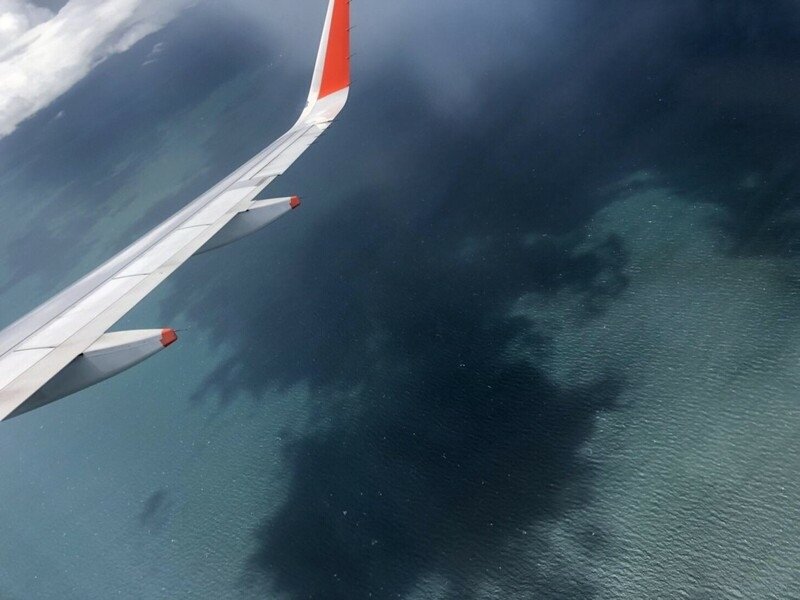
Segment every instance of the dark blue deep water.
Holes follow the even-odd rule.
[[[124,376],[0,427],[0,598],[199,598],[374,599],[788,598],[800,595],[800,262],[800,5],[787,1],[524,0],[424,2],[353,2],[354,87],[341,121],[266,193],[303,195],[303,208],[248,240],[195,259],[120,323],[121,328],[184,327],[179,344]],[[80,84],[0,142],[0,324],[6,324],[93,267],[214,183],[287,128],[302,107],[325,2],[199,2],[157,33],[97,67]],[[157,61],[145,64],[155,43],[164,43]]]

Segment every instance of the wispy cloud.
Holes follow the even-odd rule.
[[[23,0],[0,0],[0,48],[5,48],[27,31],[55,16],[49,9],[36,6],[28,3]]]
[[[12,133],[20,123],[48,105],[88,74],[95,66],[113,54],[123,52],[143,38],[161,28],[194,0],[70,0],[57,14],[24,0],[0,0],[0,138]]]

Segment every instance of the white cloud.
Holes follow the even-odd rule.
[[[156,62],[166,47],[166,42],[157,42],[152,48],[142,65],[145,66]]]
[[[32,5],[22,0],[0,0],[0,48],[5,48],[24,33],[35,26],[48,20],[54,16],[50,10]]]
[[[95,66],[113,54],[123,52],[144,37],[160,29],[193,0],[70,0],[57,14],[36,6],[25,0],[0,0],[0,138],[10,134],[23,121],[45,107],[83,78]]]

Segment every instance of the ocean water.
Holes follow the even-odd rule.
[[[797,9],[792,2],[506,2],[354,4],[354,91],[343,118],[267,193],[303,195],[303,207],[258,235],[191,261],[121,322],[120,328],[172,326],[182,329],[180,343],[129,373],[0,427],[0,598],[395,598],[416,599],[571,598],[791,598],[799,596],[800,351],[797,192]],[[283,131],[301,109],[324,2],[202,3],[126,53],[106,61],[73,90],[0,143],[0,321],[6,324],[78,277],[202,191]],[[155,43],[165,43],[156,63],[144,65]]]
[[[616,411],[597,415],[594,434],[578,451],[597,468],[596,496],[586,510],[548,529],[547,535],[569,540],[576,529],[601,538],[604,551],[592,561],[590,578],[609,597],[646,597],[659,590],[671,597],[794,597],[797,591],[796,557],[798,485],[794,476],[798,460],[795,432],[798,390],[797,268],[796,261],[730,256],[727,240],[715,225],[726,218],[717,207],[654,185],[651,189],[630,191],[596,215],[585,230],[584,251],[616,235],[628,252],[622,272],[629,284],[600,317],[586,320],[586,294],[570,289],[552,299],[534,294],[519,301],[519,314],[539,325],[548,339],[547,372],[567,387],[618,373],[625,381]]]

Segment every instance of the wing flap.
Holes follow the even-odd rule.
[[[8,353],[0,358],[0,387],[4,387],[13,381],[38,362],[52,352],[53,348],[42,348],[44,349],[21,350]]]
[[[250,186],[237,187],[233,189],[229,189],[181,225],[181,229],[201,225],[210,225],[216,222],[222,215],[231,210],[236,206],[245,198],[256,193],[261,189],[256,185],[248,185]]]
[[[28,338],[16,349],[25,350],[43,348],[54,348],[64,343],[73,335],[92,322],[96,315],[110,307],[116,300],[132,290],[144,277],[134,277],[114,278],[104,283],[92,294],[87,296]]]
[[[145,276],[138,276],[110,280],[114,282],[132,281],[134,285],[122,294],[116,294],[112,300],[96,307],[98,311],[89,322],[83,323],[79,329],[53,349],[48,349],[48,355],[30,365],[21,373],[0,389],[0,420],[4,419],[17,409],[21,404],[95,342],[125,314],[177,269],[224,226],[234,215],[225,215],[211,227],[207,227],[153,273]]]
[[[171,233],[137,259],[131,263],[116,275],[111,281],[139,276],[149,275],[161,267],[171,258],[195,238],[203,233],[206,226],[190,226],[186,228],[180,228]]]

